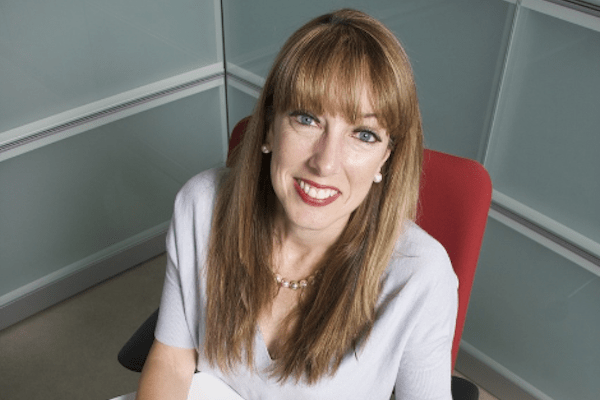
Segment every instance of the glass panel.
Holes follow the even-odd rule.
[[[198,172],[224,163],[225,150],[222,125],[219,87],[143,112],[4,161],[0,165],[0,187],[4,188],[0,199],[0,296],[142,232],[170,220],[175,194],[185,181]]]
[[[422,112],[426,147],[473,159],[479,159],[480,148],[485,143],[488,119],[495,96],[497,76],[504,58],[505,49],[515,5],[505,1],[454,0],[450,1],[427,1],[401,2],[405,7],[379,12],[383,20],[401,39],[411,59],[415,73]]]
[[[600,278],[507,227],[490,217],[471,298],[463,339],[483,353],[556,400],[595,400],[600,392],[600,382],[597,378],[600,374],[600,348],[597,334],[600,330]]]
[[[217,42],[220,38],[216,32],[214,1],[202,2],[191,0],[114,0],[102,1],[60,0],[46,1],[24,0],[8,0],[0,2],[0,105],[0,132],[171,76],[218,62]]]
[[[394,31],[403,42],[412,61],[418,86],[428,147],[476,159],[484,140],[490,103],[494,97],[497,73],[504,56],[504,45],[515,4],[498,0],[454,0],[450,1],[428,0],[378,0],[366,3],[362,1],[313,0],[305,2],[286,2],[270,1],[258,8],[255,3],[242,0],[224,0],[224,21],[227,61],[255,75],[265,78],[276,54],[285,39],[296,29],[313,17],[334,9],[352,7],[363,10],[378,18]]]
[[[229,126],[230,130],[243,118],[252,114],[257,98],[242,91],[231,85],[228,85],[228,106]]]
[[[600,101],[600,32],[575,25],[548,15],[523,8],[520,13],[505,77],[486,164],[492,176],[496,190],[595,241],[600,243],[600,215],[598,211],[600,158],[597,153],[600,146],[598,105]]]

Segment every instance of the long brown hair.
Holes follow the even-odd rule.
[[[289,378],[314,383],[321,377],[336,371],[345,355],[354,350],[367,338],[376,318],[376,305],[381,291],[381,280],[405,221],[414,219],[417,201],[423,151],[421,122],[413,76],[407,56],[395,36],[377,20],[359,11],[345,9],[313,19],[295,32],[283,46],[268,76],[231,170],[221,184],[214,213],[207,262],[207,298],[204,355],[209,362],[226,371],[243,362],[253,369],[254,341],[259,313],[273,301],[275,286],[271,266],[273,246],[273,214],[277,200],[270,182],[270,157],[262,154],[261,148],[276,113],[299,108],[319,113],[337,111],[353,123],[359,113],[360,95],[365,85],[370,92],[373,109],[390,136],[391,155],[382,169],[383,181],[373,185],[366,198],[351,216],[345,229],[317,266],[322,273],[314,288],[298,305],[295,316],[297,321],[282,346],[281,356],[274,361],[272,373],[284,380]]]

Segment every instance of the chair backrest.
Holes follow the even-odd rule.
[[[236,124],[231,134],[229,139],[228,152],[227,157],[226,164],[229,168],[231,166],[236,155],[235,151],[234,151],[240,142],[242,138],[248,124],[250,120],[250,117],[245,117]]]
[[[475,161],[427,149],[425,151],[419,198],[417,222],[420,226],[443,245],[447,252],[459,281],[459,304],[452,353],[453,369],[456,360],[467,312],[470,295],[491,201],[492,187],[490,176],[483,166]]]
[[[490,176],[482,165],[472,160],[426,149],[424,159],[420,190],[417,223],[426,231],[443,245],[448,253],[459,282],[459,302],[456,326],[452,352],[452,366],[454,367],[466,316],[470,295],[491,201],[492,187]],[[235,156],[233,151],[241,140],[249,120],[247,116],[235,126],[230,137],[227,165],[231,165]]]

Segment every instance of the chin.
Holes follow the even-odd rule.
[[[307,213],[305,212],[296,213],[295,218],[288,219],[295,225],[302,228],[317,231],[323,231],[334,228],[338,225],[343,229],[347,222],[348,218],[343,216],[335,217],[331,211],[327,211],[325,208],[316,212]]]

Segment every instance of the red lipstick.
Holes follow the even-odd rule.
[[[311,197],[303,191],[295,178],[294,181],[294,187],[301,198],[306,204],[317,207],[325,206],[332,203],[334,201],[341,195],[341,192],[336,188],[332,186],[328,186],[320,185],[314,182],[307,180],[303,179],[303,181],[312,187],[319,189],[328,189],[335,190],[337,193],[334,195],[325,199],[316,199]]]

